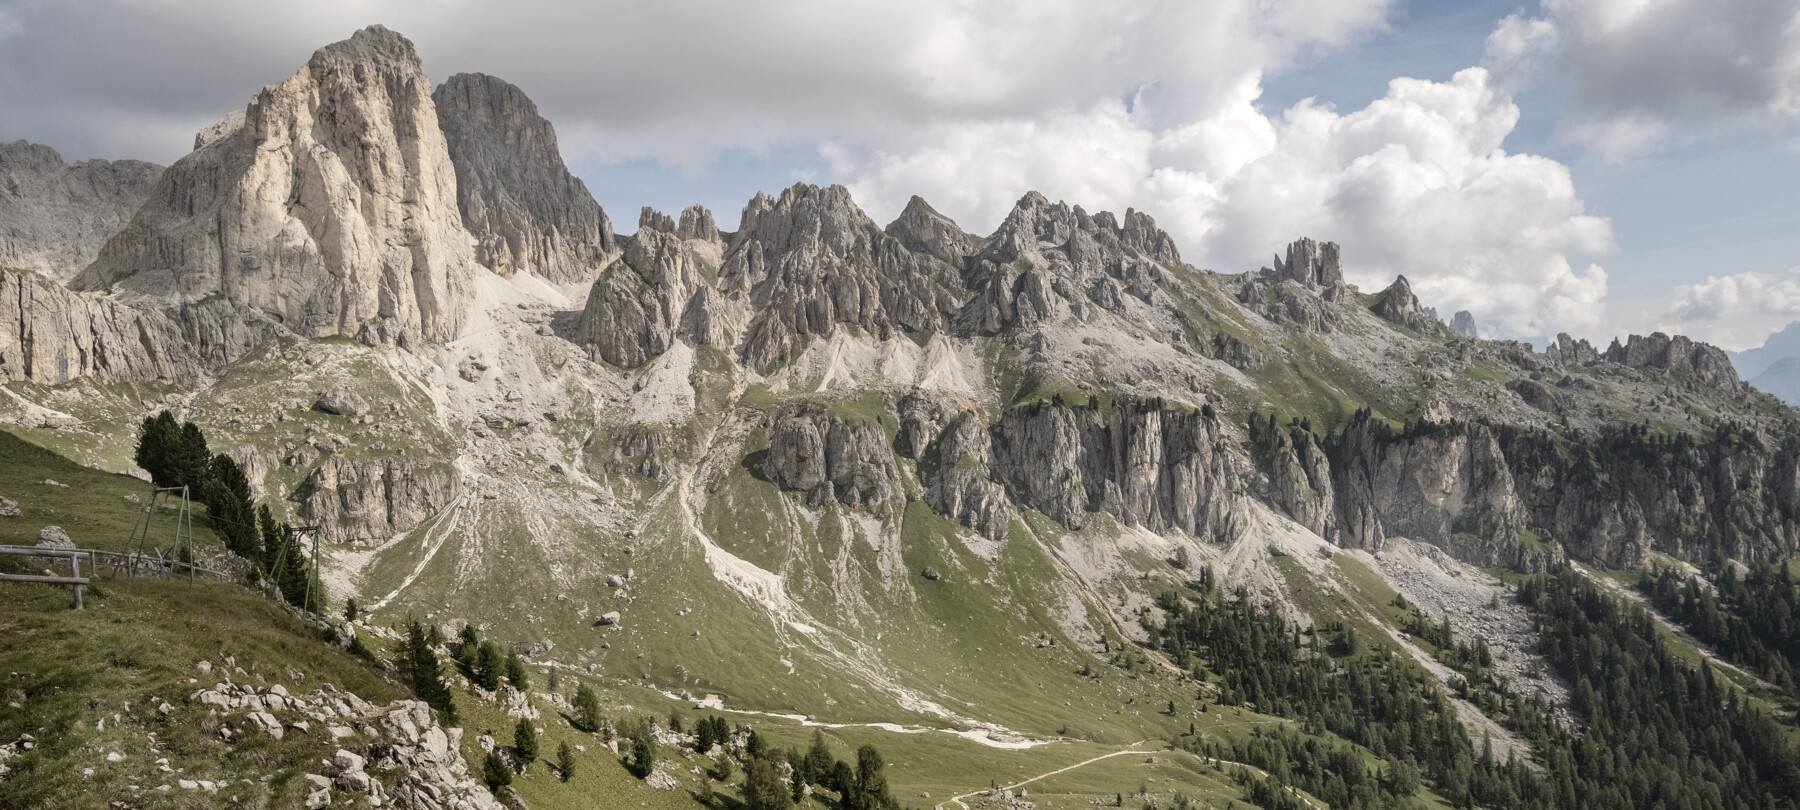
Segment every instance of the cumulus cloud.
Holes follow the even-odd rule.
[[[1664,326],[1664,331],[1683,332],[1735,350],[1757,345],[1771,332],[1800,317],[1800,265],[1781,273],[1747,272],[1723,276],[1708,276],[1703,282],[1675,287],[1673,302],[1664,316],[1672,321]]]
[[[1562,123],[1562,133],[1616,160],[1686,138],[1746,128],[1769,131],[1790,127],[1800,116],[1800,6],[1785,0],[1544,0],[1542,18],[1509,17],[1489,40],[1490,55],[1522,73],[1547,71],[1567,82],[1566,117]]]
[[[978,231],[1000,220],[1019,195],[1031,188],[1093,208],[1137,207],[1151,211],[1182,243],[1191,262],[1230,272],[1255,269],[1285,243],[1302,234],[1342,243],[1351,280],[1372,291],[1404,273],[1429,305],[1476,311],[1490,333],[1533,336],[1597,328],[1606,291],[1606,273],[1595,264],[1576,269],[1571,257],[1599,255],[1613,249],[1609,222],[1586,213],[1566,167],[1544,157],[1508,154],[1500,147],[1517,122],[1519,111],[1483,68],[1469,68],[1447,82],[1395,79],[1385,96],[1360,110],[1342,114],[1307,100],[1271,118],[1255,109],[1255,85],[1243,87],[1234,103],[1205,119],[1158,130],[1152,110],[1109,102],[1044,118],[941,127],[913,150],[873,153],[860,160],[839,152],[836,164],[861,199],[879,214],[895,211],[914,192]]]
[[[0,51],[0,135],[50,142],[76,155],[136,156],[170,162],[191,140],[143,136],[138,122],[179,120],[190,131],[245,103],[260,86],[286,78],[317,47],[380,21],[415,40],[434,81],[463,70],[491,73],[523,87],[555,123],[570,157],[612,161],[647,158],[694,166],[725,150],[757,149],[790,141],[876,141],[944,123],[1048,115],[1070,104],[1139,94],[1160,99],[1159,114],[1188,118],[1210,115],[1244,79],[1315,49],[1333,47],[1381,25],[1389,0],[1304,0],[1275,6],[1256,0],[1196,2],[1037,0],[998,3],[943,0],[846,3],[829,0],[782,0],[766,3],[482,1],[425,4],[398,0],[321,0],[309,4],[250,5],[228,0],[56,3],[33,0],[12,6],[8,16],[17,32]]]

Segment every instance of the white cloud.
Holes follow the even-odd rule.
[[[1800,8],[1790,0],[1543,0],[1544,17],[1529,19],[1516,15],[1505,19],[1489,39],[1489,61],[1524,75],[1547,70],[1567,82],[1566,116],[1561,127],[1563,134],[1616,161],[1677,141],[1739,129],[1780,130],[1800,119]]]
[[[1800,265],[1781,273],[1747,272],[1724,276],[1709,276],[1703,282],[1675,287],[1674,300],[1664,316],[1670,320],[1665,330],[1685,333],[1730,348],[1740,349],[1760,344],[1769,333],[1800,317]]]
[[[1109,102],[1046,117],[940,126],[911,148],[857,156],[842,148],[833,151],[834,166],[877,217],[894,213],[915,192],[974,231],[993,227],[1022,193],[1032,189],[1094,209],[1148,209],[1186,248],[1188,261],[1230,272],[1254,269],[1290,240],[1303,234],[1342,243],[1351,280],[1372,291],[1405,273],[1427,303],[1449,311],[1471,309],[1490,333],[1530,336],[1595,329],[1600,323],[1607,276],[1597,265],[1575,270],[1571,256],[1601,254],[1613,248],[1608,221],[1586,214],[1566,167],[1543,157],[1507,154],[1500,146],[1518,120],[1518,110],[1482,68],[1470,68],[1446,82],[1395,79],[1385,97],[1347,115],[1305,101],[1271,119],[1255,108],[1256,84],[1246,83],[1232,103],[1210,117],[1159,130],[1155,110]]]

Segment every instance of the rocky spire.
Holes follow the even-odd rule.
[[[215,296],[309,336],[354,335],[367,342],[409,346],[418,341],[447,341],[459,334],[469,299],[474,252],[456,205],[456,179],[423,68],[410,40],[386,28],[372,25],[344,41],[320,48],[292,78],[261,90],[245,111],[243,125],[203,145],[165,171],[151,199],[72,284],[80,289],[114,288],[157,300],[195,300]]]
[[[1275,274],[1278,280],[1291,280],[1311,288],[1332,287],[1344,284],[1339,247],[1335,242],[1320,243],[1310,238],[1302,238],[1289,244],[1285,263],[1279,255],[1274,258]]]
[[[675,220],[669,216],[649,206],[642,206],[638,225],[639,231],[652,230],[675,235],[677,228]]]
[[[68,166],[53,148],[21,141],[0,145],[0,224],[0,267],[33,271],[60,283],[67,281],[93,260],[106,240],[125,226],[153,189],[164,167],[139,161],[87,160]]]
[[[1373,308],[1375,313],[1385,319],[1418,333],[1428,334],[1434,331],[1439,322],[1424,310],[1404,275],[1398,275],[1392,285],[1382,292]]]
[[[431,94],[457,178],[458,203],[465,225],[478,239],[477,259],[504,277],[523,270],[559,283],[584,280],[596,273],[601,260],[617,250],[610,221],[580,180],[570,174],[561,158],[553,125],[539,115],[536,105],[517,87],[498,78],[481,74],[456,74]]]
[[[1470,312],[1466,310],[1455,312],[1449,327],[1459,335],[1473,339],[1479,337],[1477,326],[1474,318]]]
[[[977,238],[964,232],[949,218],[937,212],[920,197],[914,195],[898,218],[887,226],[886,233],[899,240],[902,245],[914,252],[932,256],[959,268],[964,258],[976,250]]]
[[[684,240],[695,240],[723,244],[722,236],[715,223],[712,213],[703,206],[696,204],[687,207],[681,212],[679,222],[675,229],[675,235]]]

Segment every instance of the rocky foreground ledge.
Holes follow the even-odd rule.
[[[329,735],[332,741],[348,740],[367,755],[339,748],[328,767],[304,776],[312,785],[305,803],[309,809],[331,805],[334,790],[366,796],[371,806],[416,810],[505,810],[473,776],[460,752],[461,728],[441,728],[435,712],[423,701],[397,700],[381,708],[328,684],[306,696],[291,696],[281,684],[261,688],[226,682],[190,694],[190,702],[214,707],[213,714],[222,720],[216,733],[227,742],[242,734],[266,734],[280,739],[288,734]]]

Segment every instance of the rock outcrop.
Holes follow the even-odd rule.
[[[1321,537],[1331,537],[1334,533],[1336,510],[1331,463],[1308,424],[1277,425],[1273,418],[1252,413],[1249,423],[1249,437],[1254,455],[1262,475],[1260,492],[1267,501],[1282,508],[1296,521]]]
[[[1151,216],[1128,209],[1123,226],[1109,211],[1090,215],[1080,207],[1050,202],[1035,191],[1022,197],[977,255],[969,259],[969,284],[976,294],[958,317],[964,331],[989,334],[1056,321],[1066,316],[1087,319],[1092,308],[1127,315],[1136,307],[1130,302],[1173,306],[1159,287],[1166,273],[1162,265],[1180,262],[1171,237],[1157,228]]]
[[[1340,286],[1344,284],[1339,245],[1334,242],[1319,243],[1312,239],[1303,237],[1289,244],[1285,262],[1279,254],[1274,257],[1273,275],[1275,279],[1292,281],[1304,287],[1316,289]]]
[[[504,810],[485,786],[476,780],[460,750],[463,729],[441,727],[436,712],[421,701],[396,701],[379,708],[355,695],[327,684],[308,695],[292,695],[281,685],[262,687],[224,682],[189,695],[191,705],[210,708],[220,715],[216,733],[229,742],[251,732],[281,739],[290,733],[319,737],[321,744],[354,735],[368,738],[367,757],[340,748],[329,760],[321,760],[323,774],[306,774],[310,801],[321,807],[331,803],[333,791],[366,797],[370,804],[407,810]],[[395,784],[388,788],[365,768],[399,774]]]
[[[848,506],[886,515],[903,505],[905,498],[886,434],[881,423],[857,416],[843,416],[831,413],[827,407],[813,403],[801,403],[784,409],[772,418],[770,443],[763,473],[783,489],[807,492],[809,505],[817,509],[834,499]]]
[[[1378,550],[1387,537],[1398,536],[1434,544],[1473,564],[1544,568],[1523,558],[1532,551],[1523,546],[1519,535],[1530,521],[1495,432],[1483,425],[1462,423],[1414,423],[1398,433],[1381,419],[1357,419],[1333,440],[1328,450],[1332,461],[1332,489],[1337,507],[1336,538],[1345,547]]]
[[[1607,361],[1635,368],[1651,368],[1683,376],[1688,386],[1697,388],[1738,390],[1744,387],[1725,352],[1709,344],[1696,342],[1680,334],[1673,337],[1657,332],[1647,336],[1631,335],[1623,346],[1615,339],[1601,357]]]
[[[1013,512],[1007,500],[1005,488],[992,478],[993,452],[987,424],[977,413],[971,411],[960,414],[936,442],[936,464],[928,475],[929,484],[924,498],[931,509],[998,543],[1006,538]]]
[[[100,296],[76,293],[33,273],[0,270],[0,354],[0,379],[59,384],[82,376],[109,383],[148,380],[191,381],[199,375],[200,364],[189,350],[192,333],[187,327],[203,325],[204,318],[174,319],[160,313],[140,311]]]
[[[1422,307],[1405,276],[1401,275],[1385,290],[1378,295],[1378,299],[1372,308],[1375,313],[1384,319],[1420,334],[1432,334],[1440,323]]]
[[[136,210],[147,200],[164,168],[159,165],[133,160],[85,160],[68,166],[53,148],[20,140],[9,144],[0,143],[0,268],[32,271],[63,284],[94,260],[105,240],[124,228]]]
[[[684,240],[694,240],[711,243],[724,247],[724,240],[714,221],[711,211],[700,205],[692,205],[682,210],[674,235]]]
[[[539,115],[536,105],[517,86],[484,74],[455,74],[431,94],[456,177],[458,205],[466,228],[479,240],[476,259],[502,276],[527,271],[556,283],[587,281],[618,248],[609,219],[580,180],[569,173],[562,159],[553,125]]]
[[[953,221],[934,210],[920,197],[914,195],[897,219],[886,227],[886,233],[900,241],[902,245],[912,252],[932,256],[954,267],[961,267],[965,257],[975,252],[978,242],[975,237],[962,231]]]
[[[1235,514],[1235,475],[1226,438],[1218,421],[1201,413],[1167,407],[1155,401],[1131,401],[1115,404],[1108,413],[1092,407],[1070,407],[1042,401],[1009,409],[992,431],[994,471],[1018,503],[1035,508],[1072,530],[1082,527],[1087,512],[1103,511],[1124,522],[1157,531],[1175,529],[1209,540],[1229,536]]]
[[[475,255],[456,205],[456,179],[422,65],[410,41],[379,25],[321,49],[290,79],[260,91],[245,111],[242,125],[195,150],[164,172],[151,199],[71,284],[80,290],[118,289],[149,301],[193,301],[216,295],[235,306],[263,314],[304,336],[353,335],[367,343],[412,346],[422,341],[446,341],[458,335],[471,294]]]
[[[414,527],[446,508],[460,493],[460,477],[454,467],[440,462],[391,457],[356,461],[336,454],[325,458],[302,482],[292,497],[299,502],[298,512],[306,522],[320,527],[321,536],[329,542],[379,544]]]
[[[1455,312],[1449,325],[1452,331],[1464,337],[1472,339],[1479,339],[1479,334],[1476,322],[1472,314],[1466,310]]]
[[[577,339],[602,360],[626,368],[638,368],[668,349],[676,338],[685,306],[702,281],[682,240],[672,233],[672,223],[668,229],[641,225],[637,234],[627,239],[623,258],[609,266],[594,283],[580,318]]]
[[[720,274],[720,289],[747,302],[752,318],[740,349],[744,364],[765,371],[787,361],[797,335],[830,336],[841,325],[854,325],[882,340],[906,331],[944,330],[964,297],[956,269],[932,257],[913,252],[875,225],[854,203],[843,186],[819,187],[796,183],[775,199],[759,193],[746,207]]]

